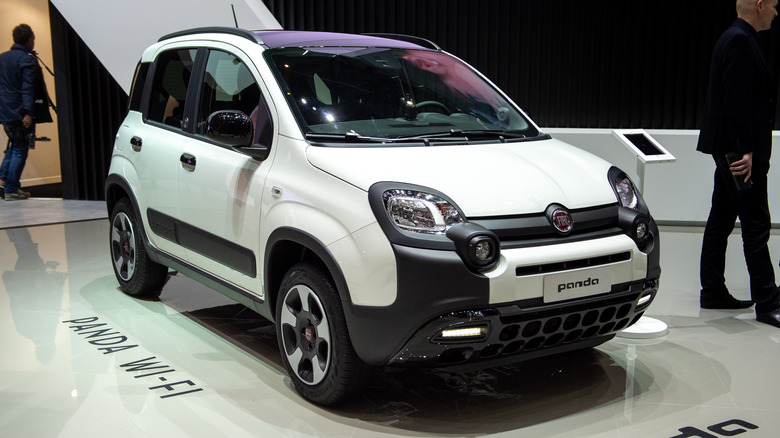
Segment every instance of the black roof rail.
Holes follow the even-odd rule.
[[[435,50],[443,50],[437,44],[427,39],[419,37],[409,35],[388,33],[364,33],[363,35],[379,37],[391,39],[413,43],[421,46],[427,48]]]
[[[239,36],[259,44],[263,44],[263,41],[255,34],[248,30],[239,28],[216,26],[210,27],[202,27],[183,30],[175,32],[162,36],[158,41],[158,42],[174,38],[176,37],[206,33],[221,33]]]

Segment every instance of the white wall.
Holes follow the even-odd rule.
[[[643,195],[650,207],[655,220],[667,222],[702,223],[706,222],[709,212],[715,166],[711,156],[696,152],[699,130],[645,130],[677,159],[672,163],[649,164],[645,167],[644,190]],[[607,129],[579,129],[547,128],[542,130],[558,139],[582,148],[611,162],[630,175],[637,182],[637,166],[635,156]],[[770,211],[775,225],[780,223],[780,168],[778,162],[780,152],[775,151],[772,161],[768,182]],[[773,139],[780,139],[780,132],[776,130],[773,134]]]
[[[282,28],[261,0],[51,0],[54,5],[125,91],[129,92],[135,67],[144,49],[166,34],[184,29],[208,26],[235,26],[231,4],[235,9],[238,25],[243,28],[253,30]]]
[[[22,22],[31,26],[36,36],[35,49],[43,62],[53,69],[51,36],[50,31],[48,0],[0,0],[0,51],[7,51],[13,43],[12,34],[12,29]],[[54,123],[41,124],[37,125],[37,135],[51,138],[52,142],[39,142],[34,150],[30,152],[26,165],[21,177],[22,187],[57,183],[61,182],[61,177],[57,117],[52,111]],[[55,100],[54,78],[44,69],[43,73],[50,96]],[[3,129],[0,129],[0,151],[5,150],[7,139]]]

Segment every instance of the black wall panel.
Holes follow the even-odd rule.
[[[703,2],[672,0],[636,1],[496,0],[262,0],[285,29],[364,33],[371,32],[405,33],[427,38],[479,69],[505,91],[543,127],[698,129],[705,97],[711,49],[719,35],[735,18],[734,1]],[[103,199],[103,183],[108,167],[114,136],[127,110],[127,96],[50,2],[64,197],[71,199]],[[771,72],[777,79],[780,65],[780,35],[775,29],[761,33],[762,44]],[[775,128],[780,129],[779,117]]]
[[[720,33],[736,18],[735,1],[702,2],[673,0],[636,1],[465,0],[263,0],[285,29],[348,32],[382,32],[411,34],[429,39],[476,67],[503,89],[543,127],[697,129],[705,97],[711,50]],[[778,73],[778,33],[773,30],[760,34],[772,74]]]
[[[104,200],[103,186],[108,170],[115,135],[126,113],[127,95],[54,6],[50,3],[50,13],[58,120],[62,182],[62,195],[64,199]]]

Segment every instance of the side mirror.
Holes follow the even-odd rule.
[[[205,136],[215,141],[235,147],[246,146],[252,146],[253,140],[253,125],[249,117],[242,112],[225,110],[212,113],[208,118]]]

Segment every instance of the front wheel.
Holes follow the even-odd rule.
[[[330,405],[342,401],[361,391],[370,374],[370,367],[359,359],[352,346],[338,293],[329,278],[319,269],[309,264],[301,263],[289,269],[282,283],[276,305],[277,337],[284,364],[297,391],[307,399],[317,404]]]
[[[151,260],[146,251],[141,235],[141,225],[128,199],[124,197],[117,202],[112,211],[110,219],[110,248],[113,268],[121,289],[129,295],[137,297],[158,297],[167,279],[167,268]]]

